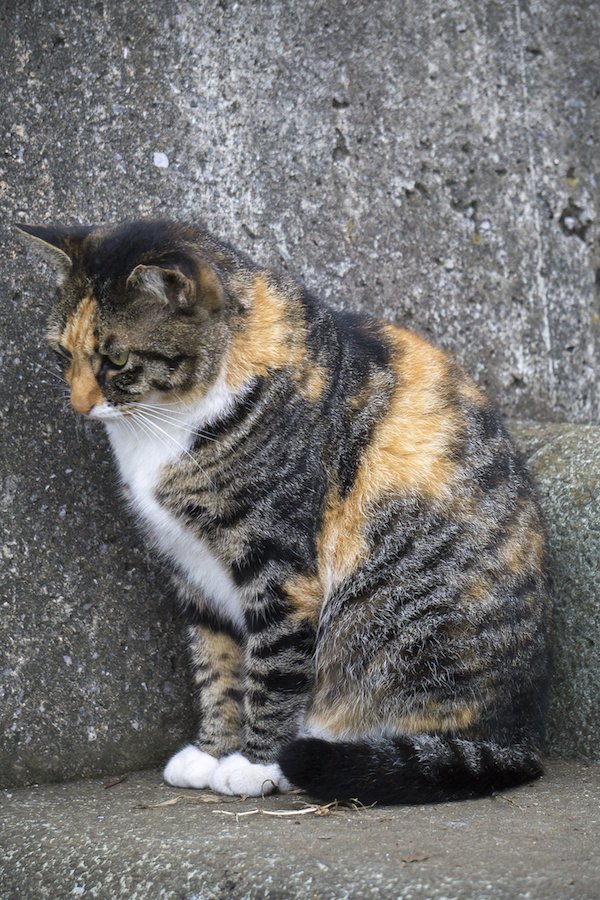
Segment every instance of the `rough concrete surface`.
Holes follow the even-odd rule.
[[[6,309],[20,323],[26,303],[28,338],[11,328],[6,360],[31,381],[40,355],[34,353],[49,289],[9,230],[13,218],[90,222],[153,214],[202,217],[217,231],[261,259],[290,269],[338,305],[368,309],[409,323],[457,352],[512,416],[550,420],[595,421],[600,414],[596,385],[600,323],[594,272],[598,206],[599,43],[597,10],[587,0],[522,2],[385,0],[374,5],[349,0],[243,3],[228,0],[68,3],[52,0],[16,0],[2,5],[0,37],[4,76],[2,131],[7,146],[1,165]]]
[[[158,773],[137,774],[107,790],[97,781],[2,792],[0,799],[3,855],[0,861],[0,895],[9,899],[78,897],[176,900],[216,900],[222,898],[306,898],[312,900],[342,900],[346,898],[401,898],[405,900],[527,898],[538,900],[595,900],[600,894],[600,869],[597,852],[600,829],[600,766],[553,762],[542,781],[493,798],[434,806],[333,810],[329,815],[301,814],[310,798],[294,795],[240,801],[200,792],[175,790],[162,785]],[[264,814],[288,811],[298,814],[280,816]]]
[[[540,425],[529,423],[512,423],[511,431],[535,479],[546,520],[552,559],[554,614],[553,680],[548,719],[548,745],[555,754],[569,756],[578,755],[600,761],[600,428],[568,425]]]
[[[2,266],[0,272],[0,609],[0,783],[55,779],[156,763],[188,735],[191,723],[185,663],[163,572],[149,557],[117,497],[103,431],[64,412],[61,390],[44,349],[43,332],[54,276],[11,231],[13,221],[111,221],[150,214],[199,218],[259,259],[287,269],[339,307],[368,310],[405,323],[454,351],[511,416],[584,423],[599,420],[597,246],[598,14],[589,2],[408,2],[180,2],[15,0],[0,4],[0,53],[3,63],[0,176]],[[596,714],[564,695],[551,735],[560,750],[584,752],[597,745]],[[581,579],[573,582],[565,562],[558,581],[571,635],[586,635],[594,616],[591,579],[580,604]],[[574,655],[564,668],[574,679],[591,683]],[[558,545],[572,528],[567,495]],[[574,645],[581,658],[591,658],[591,646],[578,636]],[[594,557],[577,569],[584,580]]]

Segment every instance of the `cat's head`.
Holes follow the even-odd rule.
[[[226,311],[231,302],[226,277],[234,264],[208,234],[197,227],[161,221],[140,221],[112,227],[75,227],[18,225],[20,231],[35,240],[60,267],[59,288],[48,322],[48,340],[51,348],[59,354],[75,411],[98,418],[118,417],[140,402],[167,402],[202,395],[217,377],[227,338]]]

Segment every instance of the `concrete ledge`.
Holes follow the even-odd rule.
[[[24,546],[6,615],[2,618],[4,652],[9,663],[5,665],[0,740],[0,785],[53,781],[157,765],[192,734],[193,721],[185,652],[174,607],[169,602],[166,577],[155,560],[150,559],[113,490],[108,449],[100,432],[87,429],[79,440],[93,445],[94,459],[57,486],[49,477],[42,522],[28,515],[16,525],[30,543]],[[549,750],[560,755],[597,758],[600,741],[600,675],[598,573],[600,569],[600,427],[514,423],[511,429],[536,478],[547,520],[554,566],[556,606],[555,672],[549,719]],[[22,479],[21,497],[36,488]],[[60,510],[66,502],[68,513],[61,521]],[[81,444],[68,447],[82,456]]]
[[[511,430],[535,479],[546,519],[553,564],[555,612],[554,630],[554,670],[548,722],[548,746],[550,751],[562,756],[580,756],[598,760],[600,753],[600,428],[560,424],[512,423]]]
[[[358,811],[339,809],[328,815],[300,814],[308,798],[295,795],[237,802],[199,792],[174,790],[162,784],[158,772],[135,775],[107,790],[100,781],[7,791],[0,795],[3,852],[0,864],[0,895],[12,898],[50,897],[56,900],[69,897],[122,898],[129,900],[215,900],[219,898],[301,898],[327,900],[346,898],[512,898],[591,900],[600,895],[600,875],[597,864],[597,836],[599,823],[600,766],[555,761],[541,781],[493,798],[427,807],[375,808]],[[296,810],[298,814],[277,816],[263,814]]]
[[[166,576],[157,563],[149,559],[140,538],[115,495],[108,451],[102,433],[88,428],[69,449],[83,460],[82,466],[57,484],[48,471],[37,476],[34,510],[40,510],[38,495],[45,497],[42,513],[32,516],[27,500],[33,484],[20,480],[14,503],[19,548],[5,571],[11,581],[2,619],[3,695],[0,716],[0,786],[69,779],[157,765],[192,734],[193,720],[186,658],[176,613],[169,601]],[[549,719],[549,750],[559,755],[597,758],[600,741],[600,658],[599,654],[600,610],[597,588],[600,559],[600,427],[514,423],[512,429],[538,483],[547,520],[555,568],[556,621],[555,672]]]

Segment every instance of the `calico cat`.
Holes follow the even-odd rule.
[[[74,410],[104,423],[133,508],[151,541],[172,561],[181,604],[186,613],[199,716],[198,738],[168,761],[163,777],[174,786],[212,789],[227,794],[258,795],[296,785],[323,800],[357,798],[364,803],[422,803],[482,795],[538,777],[547,679],[548,600],[543,527],[530,481],[494,409],[454,360],[404,328],[330,309],[293,281],[258,265],[199,226],[162,221],[140,221],[112,227],[18,227],[52,252],[63,269],[47,337],[61,359]]]

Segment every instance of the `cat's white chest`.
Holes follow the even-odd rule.
[[[170,465],[189,449],[194,437],[179,424],[175,425],[160,420],[160,433],[148,426],[144,428],[121,421],[107,421],[107,429],[122,480],[129,488],[132,506],[162,553],[169,557],[187,579],[201,590],[204,597],[236,624],[243,626],[241,597],[229,571],[206,544],[156,500],[156,490],[165,466]]]

